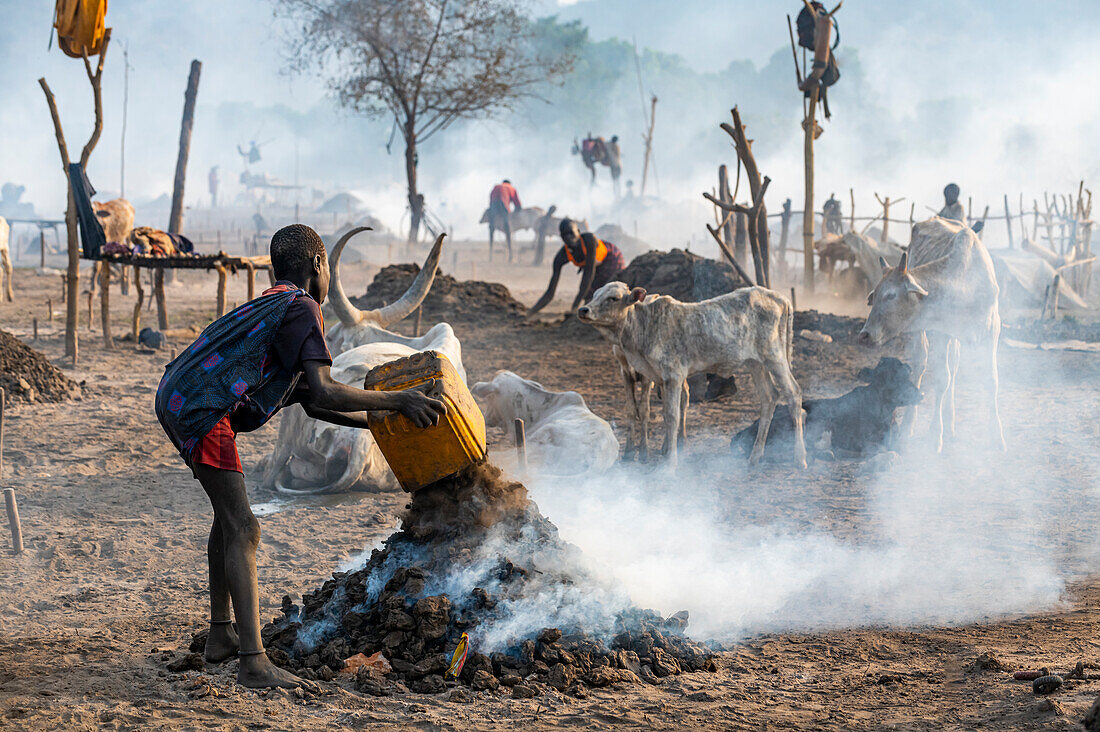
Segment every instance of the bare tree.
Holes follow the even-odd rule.
[[[521,2],[514,0],[273,0],[278,10],[298,27],[288,47],[291,70],[319,72],[341,105],[375,118],[392,114],[405,142],[405,163],[411,216],[409,242],[415,242],[424,213],[424,200],[417,187],[418,146],[459,119],[484,117],[512,108],[518,100],[533,95],[538,85],[557,78],[569,70],[570,61],[567,57],[539,58],[527,42],[530,28]]]

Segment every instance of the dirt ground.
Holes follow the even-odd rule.
[[[445,695],[362,696],[346,680],[324,685],[322,695],[250,691],[234,685],[236,661],[178,674],[166,669],[207,621],[205,549],[211,514],[207,500],[160,430],[152,410],[153,395],[169,351],[190,341],[178,334],[162,352],[139,352],[130,342],[106,352],[98,332],[81,331],[81,359],[75,368],[64,359],[60,322],[46,323],[46,297],[59,312],[59,277],[18,270],[15,304],[0,304],[0,327],[30,342],[32,316],[39,319],[38,349],[84,387],[81,401],[11,404],[6,416],[2,486],[16,488],[27,549],[20,557],[0,553],[0,729],[501,729],[526,728],[793,729],[1073,729],[1100,692],[1100,681],[1071,681],[1048,699],[1033,695],[1027,682],[1012,681],[1009,672],[971,668],[980,654],[991,653],[1011,669],[1048,667],[1065,672],[1078,661],[1100,661],[1100,583],[1070,537],[1095,533],[1095,513],[1087,509],[1060,519],[1066,545],[1052,547],[1075,577],[1059,606],[1040,613],[944,627],[873,628],[753,635],[719,654],[719,673],[686,674],[659,685],[619,686],[578,699],[551,692],[528,701],[477,691],[471,704],[448,702]],[[284,592],[296,597],[320,585],[341,562],[390,535],[406,497],[397,493],[375,493],[279,505],[272,494],[252,489],[253,502],[263,510],[259,563],[262,617],[275,617]],[[573,279],[565,278],[556,311],[539,322],[455,323],[471,384],[505,367],[554,389],[574,389],[622,434],[626,416],[608,349],[594,333],[575,321],[559,322]],[[1093,440],[1100,439],[1094,416],[1100,361],[1095,353],[1004,349],[1002,353],[1003,414],[1009,446],[1056,438],[1065,423],[1081,424]],[[869,514],[855,463],[814,463],[804,474],[780,463],[763,466],[754,476],[768,495],[738,509],[743,521],[779,511],[839,535],[859,530]],[[799,340],[794,371],[808,396],[831,396],[850,389],[854,370],[879,358],[840,337],[831,345]],[[745,391],[728,400],[691,407],[687,461],[728,449],[729,435],[753,419]],[[174,328],[206,324],[214,313],[214,278],[188,273],[169,292]],[[540,294],[547,271],[478,262],[476,278],[507,283],[517,299],[529,304]],[[1052,460],[1048,468],[1066,487],[1059,500],[1071,501],[1097,487],[1089,467]],[[247,473],[271,447],[278,428],[273,424],[238,441]],[[355,265],[344,268],[348,294],[362,294],[378,267]],[[116,334],[125,333],[133,299],[112,293]],[[1056,369],[1066,380],[1055,389],[1027,375]],[[231,280],[230,303],[244,299],[244,282]],[[466,280],[474,269],[464,253],[456,274]],[[807,495],[825,510],[804,510]],[[961,399],[974,391],[964,378]]]

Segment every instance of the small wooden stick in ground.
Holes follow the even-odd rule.
[[[32,340],[37,342],[38,338],[38,321],[36,317],[32,318],[33,332],[33,336]]]
[[[528,467],[527,460],[525,436],[525,428],[523,419],[516,418],[514,421],[515,441],[519,470],[526,474]]]
[[[88,331],[94,331],[93,320],[93,294],[90,289],[87,293],[88,309]]]
[[[47,303],[48,317],[47,322],[52,324],[53,318],[53,307],[52,298],[47,298]]]
[[[12,535],[12,553],[19,554],[24,551],[22,533],[14,489],[6,488],[4,493],[6,508]],[[0,387],[0,478],[2,478],[3,460],[3,431],[5,404],[5,390]]]
[[[793,286],[790,288],[790,292],[792,307],[792,311],[797,311],[796,290]]]
[[[12,554],[22,554],[24,549],[21,525],[14,489],[8,487],[4,492],[5,503],[10,527],[12,535]]]

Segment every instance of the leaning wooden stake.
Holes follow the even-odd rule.
[[[514,421],[515,441],[517,456],[517,463],[520,471],[526,475],[528,468],[525,437],[525,428],[523,419],[516,418]]]
[[[855,208],[854,189],[850,187],[850,205],[849,228],[850,231],[854,231],[855,214]]]
[[[12,553],[21,554],[24,550],[21,525],[14,489],[7,487],[4,491],[5,503],[12,536]],[[0,387],[0,479],[2,479],[3,472],[3,449],[5,398],[5,390]]]
[[[1014,247],[1012,225],[1012,219],[1007,198],[1007,194],[1004,194],[1004,205],[1005,217],[1008,241],[1008,245],[1010,249]]]

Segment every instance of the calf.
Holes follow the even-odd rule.
[[[803,441],[801,391],[791,372],[793,313],[790,301],[781,295],[762,287],[741,288],[731,293],[697,303],[684,303],[664,295],[647,300],[644,288],[631,289],[622,282],[612,282],[598,289],[589,303],[578,310],[578,317],[601,330],[618,346],[629,369],[662,386],[667,458],[671,466],[677,462],[677,439],[681,424],[683,399],[671,396],[685,394],[685,380],[694,373],[709,372],[728,378],[741,368],[750,370],[760,404],[760,426],[749,462],[756,463],[761,459],[777,400],[781,400],[789,406],[795,435],[795,462],[805,468],[805,449]]]
[[[833,452],[860,457],[873,455],[892,445],[895,426],[895,411],[900,408],[919,404],[921,393],[911,380],[912,373],[909,366],[895,358],[882,358],[874,369],[862,368],[856,377],[865,384],[838,398],[802,401],[805,414],[805,438],[811,445],[815,444],[828,432],[831,436]],[[776,422],[769,437],[768,455],[790,442],[793,435],[783,419],[783,408],[777,409]],[[759,422],[754,423],[735,435],[730,447],[746,453],[755,440]]]
[[[530,460],[549,474],[566,475],[605,471],[618,460],[619,444],[610,425],[590,411],[579,393],[573,392],[558,392],[547,390],[536,382],[524,379],[512,371],[497,371],[491,382],[478,382],[471,389],[489,425],[502,426],[510,433],[516,418],[524,420],[527,451]]]

